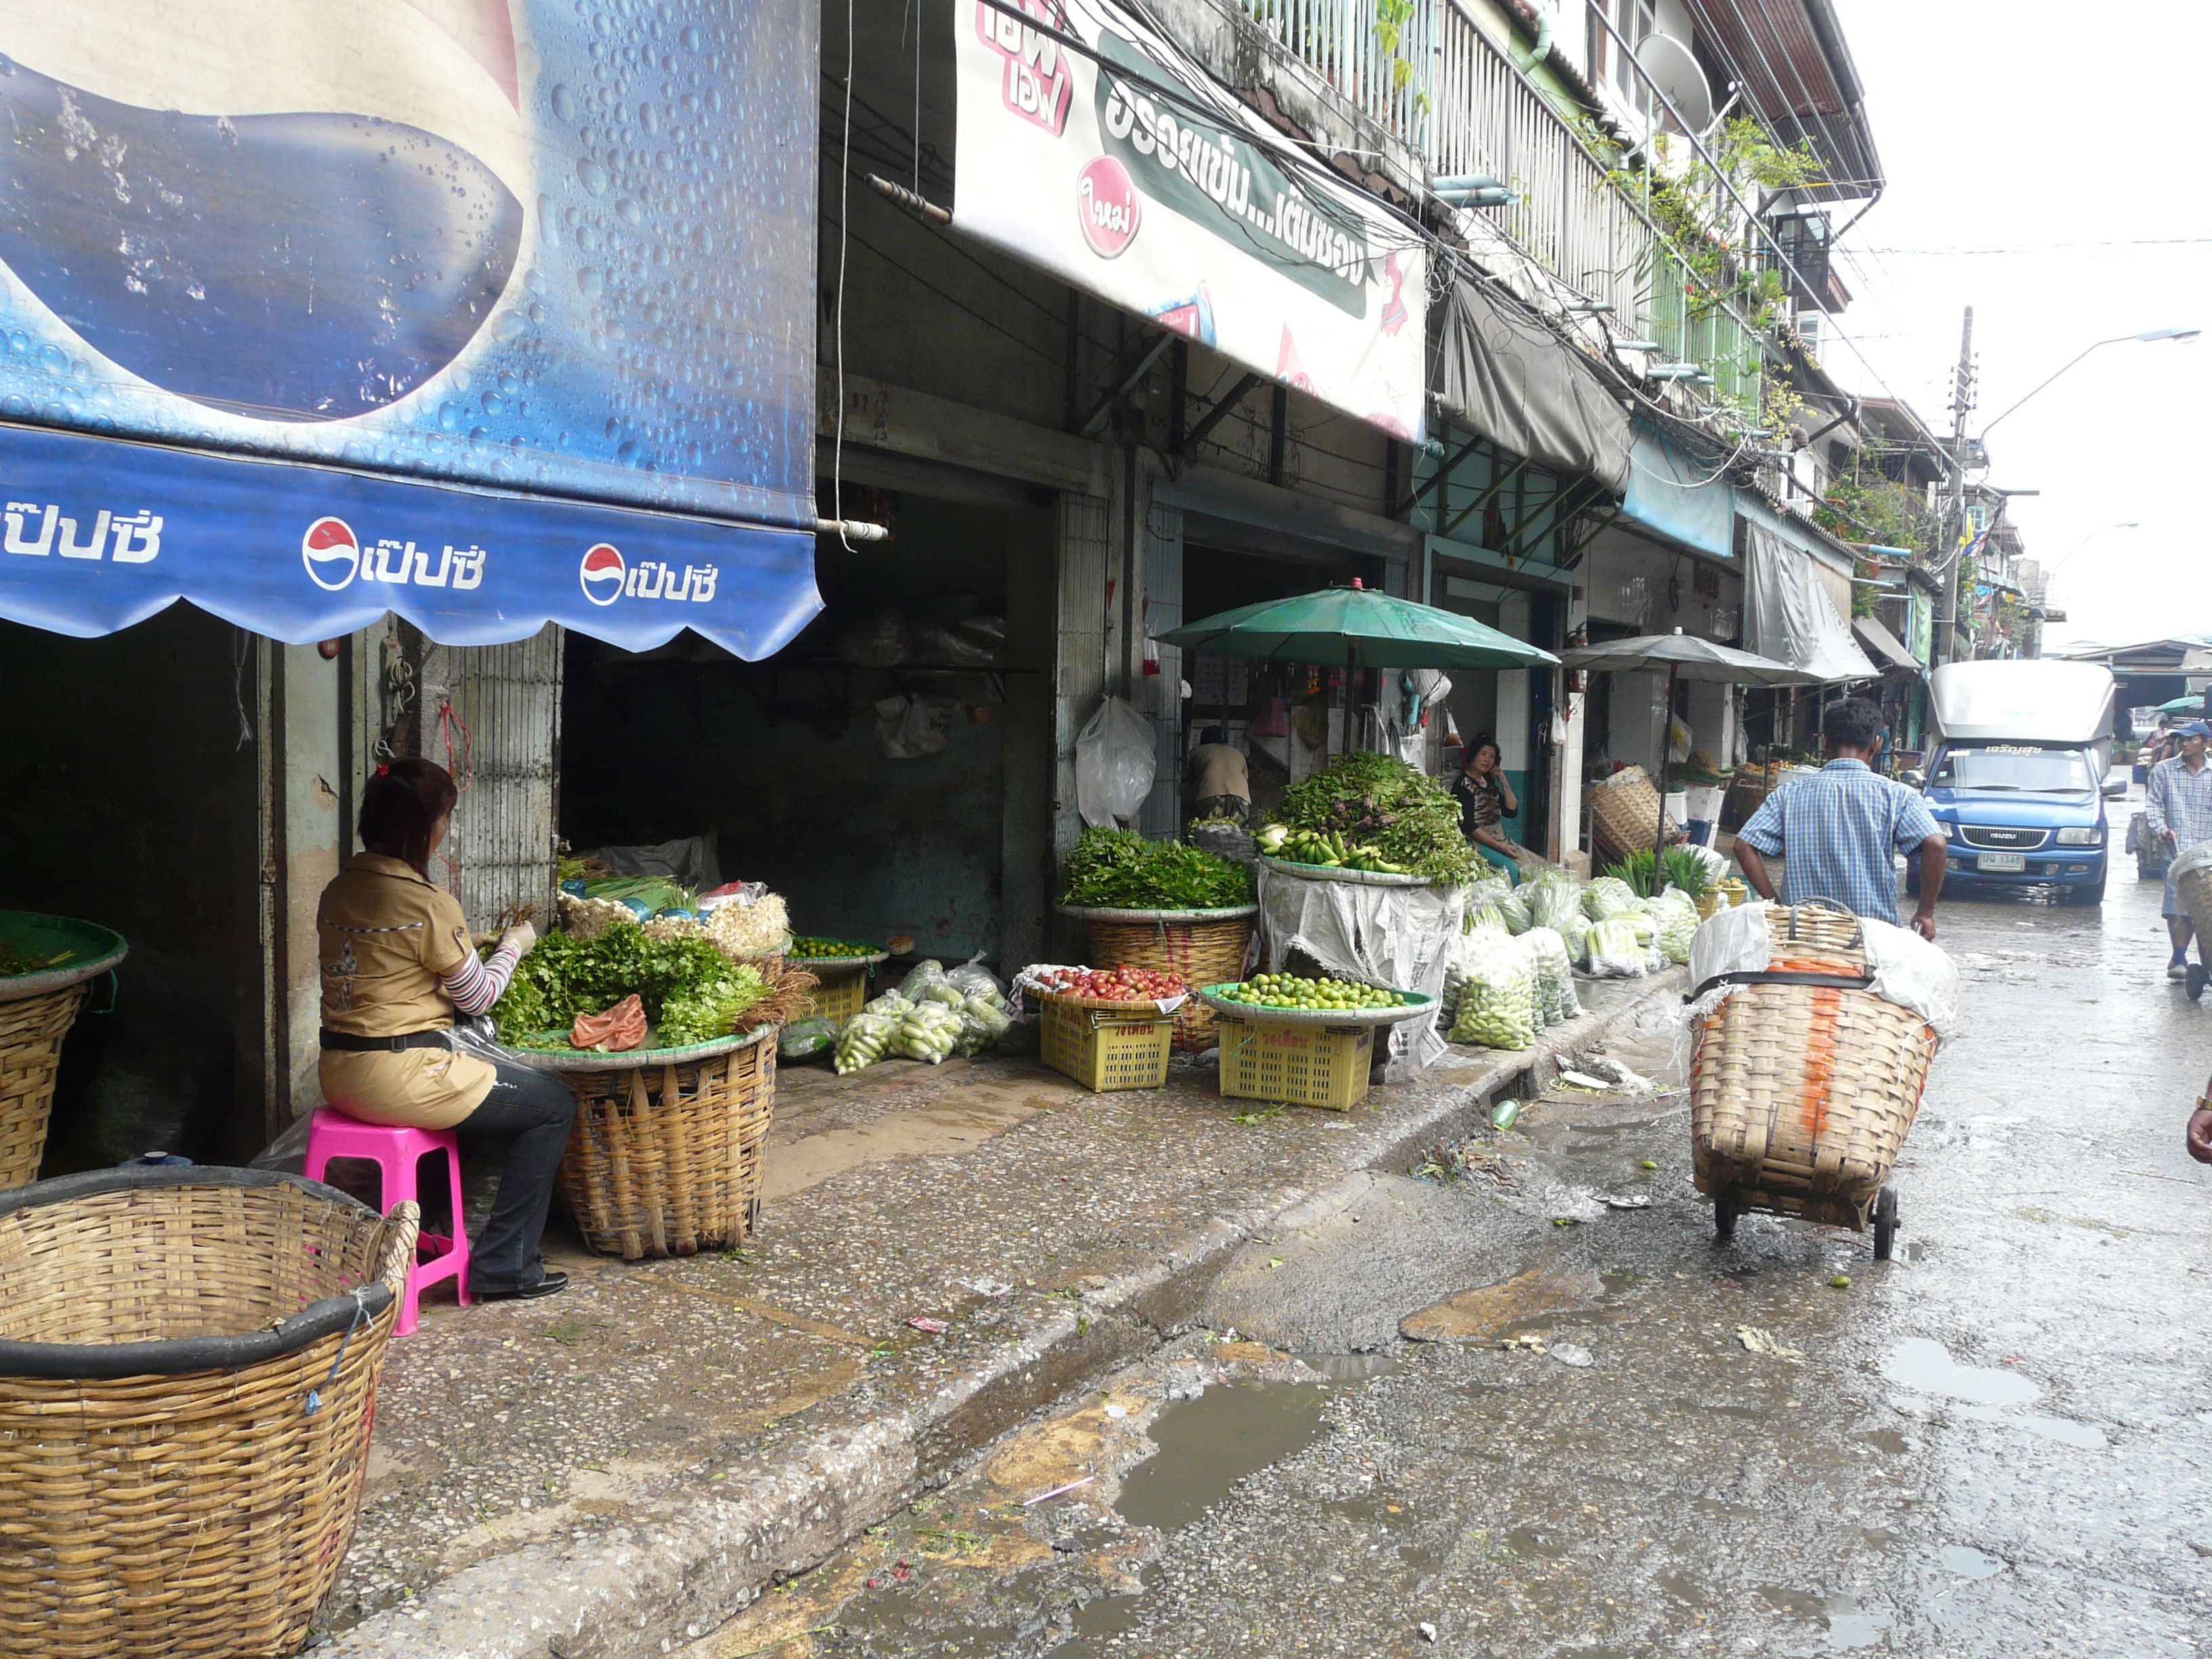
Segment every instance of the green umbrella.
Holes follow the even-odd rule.
[[[1199,653],[1298,664],[1356,668],[1477,669],[1527,667],[1558,663],[1553,654],[1463,616],[1362,587],[1354,585],[1239,607],[1160,634],[1158,642]]]
[[[2157,713],[2175,714],[2186,713],[2201,714],[2204,709],[2204,697],[2201,695],[2188,695],[2171,700],[2158,706]]]

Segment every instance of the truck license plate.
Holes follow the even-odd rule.
[[[2013,853],[1982,853],[1978,856],[1977,867],[1978,871],[1987,872],[2023,872],[2026,868],[2026,860],[2023,854]]]

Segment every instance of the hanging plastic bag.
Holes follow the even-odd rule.
[[[1085,825],[1112,830],[1136,815],[1152,788],[1157,772],[1157,744],[1152,725],[1129,704],[1117,697],[1107,696],[1077,738],[1075,763],[1078,810]]]
[[[943,751],[947,745],[946,730],[960,706],[951,698],[932,696],[894,696],[876,702],[878,743],[886,758],[894,760],[918,758]]]

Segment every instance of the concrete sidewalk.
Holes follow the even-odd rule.
[[[631,1659],[695,1640],[738,1611],[776,1577],[807,1569],[1064,1395],[1154,1349],[1187,1323],[1239,1244],[1286,1210],[1358,1169],[1405,1171],[1431,1144],[1456,1142],[1486,1122],[1492,1100],[1540,1091],[1562,1056],[1586,1051],[1682,990],[1677,970],[1648,981],[1580,982],[1588,1014],[1517,1054],[1462,1048],[1417,1082],[1377,1087],[1353,1114],[1271,1109],[1219,1098],[1212,1062],[1178,1062],[1165,1090],[1092,1096],[1033,1061],[888,1062],[844,1079],[813,1066],[781,1074],[761,1235],[740,1251],[684,1261],[628,1265],[584,1255],[571,1236],[549,1235],[549,1259],[576,1277],[569,1292],[544,1303],[426,1307],[420,1333],[394,1346],[386,1368],[360,1528],[325,1613],[344,1659]],[[916,1316],[947,1322],[941,1335],[908,1324]]]

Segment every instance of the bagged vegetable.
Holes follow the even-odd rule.
[[[991,1046],[992,1053],[1009,1056],[1035,1056],[1041,1052],[1041,1021],[1033,1016],[1026,1018],[1011,1018],[1008,1025]]]
[[[1650,946],[1639,933],[1638,923],[1646,930],[1651,926],[1648,918],[1639,915],[1611,917],[1591,923],[1588,938],[1589,972],[1597,977],[1638,977],[1649,973]]]
[[[969,997],[958,1011],[962,1024],[962,1034],[954,1051],[961,1055],[973,1055],[994,1045],[1012,1024],[1011,1017],[994,997],[976,995]]]
[[[1469,937],[1477,947],[1468,951],[1450,1041],[1505,1050],[1526,1048],[1534,1042],[1537,1027],[1535,975],[1529,951],[1521,939],[1486,933]]]
[[[921,992],[931,984],[945,978],[945,971],[941,963],[934,959],[924,959],[911,970],[898,988],[901,994],[912,1002],[919,1003],[921,1000]]]
[[[865,1004],[863,1012],[896,1017],[902,1016],[915,1006],[913,1000],[895,989],[884,992]]]
[[[915,1000],[917,1004],[936,1002],[957,1009],[967,1000],[967,993],[947,975],[932,981],[921,987]]]
[[[1534,927],[1522,938],[1534,963],[1538,1010],[1547,1025],[1557,1025],[1578,1017],[1583,1012],[1573,984],[1573,969],[1569,950],[1563,934],[1549,927]]]
[[[1525,933],[1531,925],[1531,917],[1527,900],[1521,889],[1509,887],[1504,890],[1496,901],[1496,906],[1509,933],[1518,935]]]
[[[1613,877],[1601,877],[1591,882],[1583,890],[1581,902],[1585,914],[1592,921],[1601,921],[1627,914],[1634,909],[1638,896],[1627,883]]]
[[[1558,868],[1548,868],[1528,883],[1524,889],[1533,927],[1547,928],[1564,935],[1570,918],[1581,916],[1581,891],[1572,875]]]
[[[820,1018],[810,1018],[793,1022],[785,1028],[779,1042],[780,1057],[786,1060],[803,1060],[836,1048],[839,1042],[839,1031],[834,1021]]]
[[[920,1004],[902,1017],[892,1045],[897,1053],[908,1058],[936,1065],[951,1054],[962,1036],[963,1016],[944,1003],[931,1001]]]
[[[982,965],[982,957],[980,952],[967,962],[945,972],[945,979],[969,994],[982,994],[1003,1002],[1006,988],[1000,981]]]
[[[1463,930],[1469,933],[1483,928],[1500,932],[1508,932],[1505,917],[1494,901],[1496,895],[1491,894],[1479,905],[1470,899]]]
[[[1668,963],[1686,964],[1700,920],[1693,902],[1676,889],[1669,888],[1660,898],[1645,902],[1644,907],[1657,925],[1656,946]]]
[[[889,1014],[865,1011],[849,1022],[837,1040],[835,1065],[836,1072],[842,1076],[876,1063],[884,1058],[901,1030],[901,1018]]]

